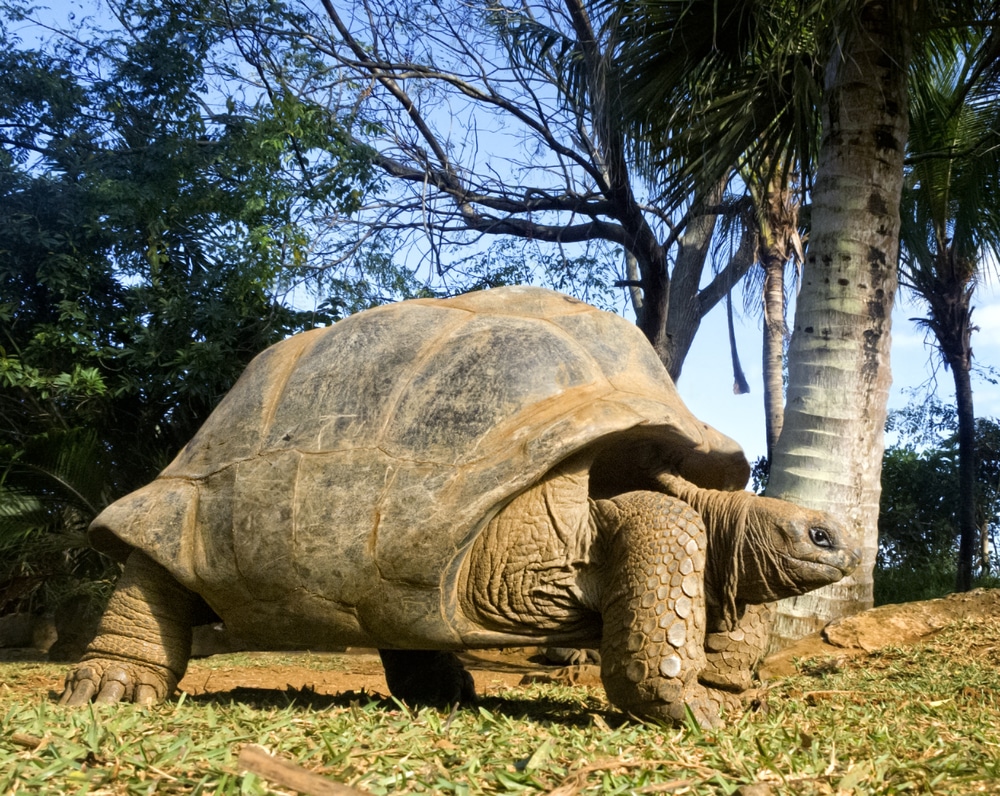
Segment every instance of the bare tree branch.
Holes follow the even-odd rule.
[[[660,207],[647,184],[634,175],[650,173],[629,162],[610,60],[615,46],[583,0],[526,0],[508,7],[497,0],[487,7],[433,0],[420,7],[389,0],[355,0],[352,4],[321,0],[321,11],[287,26],[260,27],[263,36],[285,36],[326,64],[281,86],[352,121],[353,145],[369,149],[373,164],[387,177],[381,196],[368,200],[354,219],[386,234],[395,234],[415,243],[407,257],[431,258],[436,274],[446,274],[457,246],[477,246],[501,236],[555,246],[558,259],[575,256],[563,246],[586,245],[613,255],[619,273],[608,282],[626,285],[640,326],[668,364],[687,351],[668,342],[671,282],[677,277],[697,295],[713,229],[704,206],[679,218]],[[716,277],[703,301],[688,302],[690,337],[720,289],[731,281]]]

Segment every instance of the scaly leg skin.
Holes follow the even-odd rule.
[[[609,701],[624,711],[677,724],[684,722],[688,708],[702,727],[719,726],[721,709],[737,707],[740,701],[733,695],[704,686],[698,679],[706,665],[704,579],[707,534],[699,515],[687,504],[671,496],[648,492],[632,492],[607,501],[598,501],[596,507],[607,542],[606,581],[601,608],[604,629],[601,650],[602,678]]]
[[[442,651],[380,649],[379,653],[384,667],[387,684],[392,695],[406,704],[442,708],[457,704],[473,704],[476,700],[474,681],[454,653]]]
[[[201,599],[179,583],[162,567],[140,551],[133,551],[129,557],[94,639],[80,662],[68,675],[60,703],[72,706],[84,705],[93,700],[98,703],[134,702],[140,704],[152,704],[163,700],[171,694],[184,673],[190,655],[192,616]]]
[[[706,634],[706,666],[700,679],[704,684],[734,692],[747,692],[753,687],[753,672],[766,653],[772,618],[772,610],[769,604],[757,605],[747,605],[736,627],[730,631],[710,632]]]

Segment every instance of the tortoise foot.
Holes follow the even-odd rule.
[[[740,714],[743,704],[739,695],[711,688],[707,688],[697,682],[682,684],[676,681],[662,681],[657,689],[651,681],[644,690],[648,699],[642,702],[636,701],[626,707],[627,712],[640,718],[663,722],[675,726],[684,726],[692,716],[696,724],[705,729],[717,728],[723,725],[723,714],[728,720]]]
[[[176,687],[176,680],[167,670],[159,667],[108,658],[94,658],[80,662],[67,676],[64,691],[58,703],[70,706],[81,706],[93,701],[99,704],[112,704],[122,701],[145,705],[161,702]]]
[[[456,656],[452,652],[415,650],[379,650],[385,672],[387,684],[392,695],[404,703],[415,706],[428,706],[444,708],[457,704],[470,704],[476,701],[473,679]]]

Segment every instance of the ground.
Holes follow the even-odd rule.
[[[374,650],[351,650],[344,653],[308,653],[300,654],[243,652],[193,660],[179,688],[192,696],[284,691],[332,695],[348,692],[388,693],[378,657]],[[1000,590],[980,590],[919,603],[883,606],[835,623],[824,630],[767,659],[760,673],[766,681],[795,673],[796,660],[866,655],[887,646],[898,646],[930,639],[944,627],[957,621],[1000,616]],[[488,695],[502,689],[540,681],[550,681],[584,685],[599,685],[599,668],[593,665],[562,667],[545,665],[535,649],[469,652],[462,656],[476,683],[477,694]],[[54,695],[61,689],[60,676],[43,670],[0,687],[6,697],[20,697],[47,690]],[[0,650],[0,660],[41,660],[38,654],[28,650]]]

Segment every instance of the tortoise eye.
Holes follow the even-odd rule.
[[[834,547],[833,541],[829,533],[823,528],[814,527],[809,529],[809,535],[812,542],[816,545],[822,548],[831,549]]]

